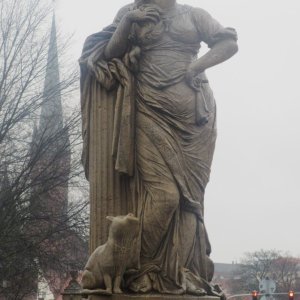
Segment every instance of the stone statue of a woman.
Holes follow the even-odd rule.
[[[204,194],[209,178],[216,137],[216,112],[214,98],[205,75],[205,70],[228,59],[237,52],[236,34],[233,29],[223,27],[203,9],[178,4],[175,0],[140,0],[121,9],[112,24],[100,32],[89,37],[85,43],[82,56],[80,60],[84,149],[83,160],[87,177],[90,181],[91,195],[91,251],[106,240],[106,225],[104,216],[114,214],[126,214],[132,210],[142,223],[137,244],[140,254],[139,269],[125,276],[126,289],[135,292],[152,292],[179,294],[218,294],[210,284],[213,274],[213,264],[209,257],[211,249],[204,223]],[[201,42],[206,43],[210,49],[205,55],[197,58]]]

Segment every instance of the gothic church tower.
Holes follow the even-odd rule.
[[[68,130],[64,125],[63,113],[61,95],[61,86],[59,68],[56,25],[55,19],[55,15],[53,14],[47,61],[46,72],[44,84],[43,99],[41,106],[39,121],[34,130],[32,140],[34,149],[33,153],[38,153],[39,159],[34,173],[40,180],[41,184],[36,187],[35,196],[33,200],[32,211],[33,216],[38,220],[43,220],[42,224],[37,224],[38,230],[46,230],[50,232],[50,238],[45,241],[43,246],[49,254],[49,259],[44,261],[39,262],[43,275],[46,280],[55,299],[59,299],[61,290],[64,284],[64,275],[52,264],[51,257],[67,255],[60,250],[64,248],[65,239],[62,234],[53,234],[59,227],[68,225],[68,181],[70,173],[70,164],[71,158],[69,136]]]

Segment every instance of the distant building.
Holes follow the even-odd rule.
[[[38,196],[32,199],[31,207],[31,213],[36,219],[38,229],[34,228],[33,230],[42,230],[51,228],[51,218],[55,224],[60,221],[67,220],[68,208],[68,182],[70,171],[70,163],[71,159],[70,146],[68,131],[64,126],[63,111],[62,107],[59,69],[55,17],[53,14],[49,46],[47,64],[44,86],[43,99],[38,125],[35,126],[32,138],[32,154],[39,152],[39,158],[32,176],[45,177],[45,180],[41,179],[41,184],[34,187]],[[54,296],[46,299],[59,299],[61,291],[67,278],[66,274],[59,274],[54,270],[51,269],[51,262],[40,262],[44,278],[37,288],[37,294],[27,298],[26,300],[35,300],[38,298],[44,298],[48,294],[46,286],[48,286]],[[56,255],[65,255],[65,253],[59,253],[62,246],[63,240],[50,240],[44,242],[45,251],[52,252]],[[46,225],[37,223],[39,219],[44,219],[48,214],[50,219]],[[36,282],[39,282],[38,274],[36,274]]]

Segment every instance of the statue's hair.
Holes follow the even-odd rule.
[[[135,2],[137,6],[150,3],[152,1],[150,0],[135,0]]]

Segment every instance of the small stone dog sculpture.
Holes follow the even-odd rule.
[[[109,229],[108,241],[103,245],[99,246],[91,255],[86,265],[83,273],[81,285],[83,289],[82,292],[83,295],[99,294],[110,295],[113,293],[118,294],[123,293],[121,289],[121,284],[124,272],[128,269],[137,269],[138,267],[137,239],[139,232],[139,220],[131,213],[125,216],[105,217],[112,222]]]

